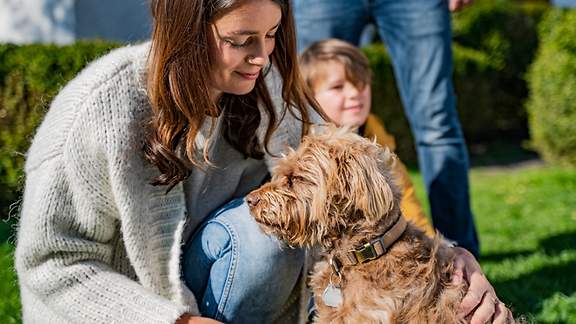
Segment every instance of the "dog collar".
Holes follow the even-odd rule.
[[[367,243],[357,248],[341,253],[336,253],[331,263],[332,266],[337,273],[339,272],[342,265],[355,265],[364,263],[378,258],[387,252],[388,248],[395,243],[404,232],[407,226],[407,222],[401,214],[392,227],[382,235]]]

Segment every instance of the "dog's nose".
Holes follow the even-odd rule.
[[[256,196],[252,194],[250,194],[246,196],[246,200],[249,206],[253,207],[257,205],[260,199]]]

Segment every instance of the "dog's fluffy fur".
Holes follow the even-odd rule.
[[[340,284],[344,303],[336,308],[325,306],[322,295],[329,282],[332,271],[327,261],[337,251],[348,251],[383,234],[401,214],[399,206],[400,193],[390,172],[395,156],[375,143],[348,130],[329,127],[306,137],[300,147],[278,161],[271,181],[252,193],[247,198],[252,214],[266,231],[293,246],[320,247],[326,259],[316,264],[310,284],[314,293],[317,312],[316,321],[320,323],[459,323],[456,312],[467,288],[464,284],[455,285],[451,282],[454,254],[439,238],[432,240],[411,224],[395,244],[381,257],[363,264],[344,267],[341,272],[344,281]]]

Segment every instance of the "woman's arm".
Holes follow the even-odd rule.
[[[196,316],[191,316],[193,315],[187,313],[185,314],[184,314],[177,320],[175,324],[219,324],[223,322],[221,322],[208,318]]]
[[[76,174],[70,172],[70,162],[63,159],[61,154],[44,161],[34,169],[28,170],[16,251],[16,264],[21,290],[22,302],[26,317],[37,316],[31,322],[64,323],[159,323],[173,324],[184,312],[192,312],[189,308],[175,303],[155,293],[111,267],[118,240],[118,220],[111,214],[115,206],[105,197],[106,192],[98,189],[105,187],[95,183],[98,178],[88,169]]]
[[[505,323],[507,324],[514,323],[514,319],[509,309],[498,298],[493,288],[482,271],[479,264],[471,253],[464,249],[459,247],[454,247],[456,252],[455,267],[455,271],[453,275],[453,281],[457,284],[465,280],[469,283],[469,288],[460,306],[460,314],[461,318],[469,319],[471,324],[496,323]]]

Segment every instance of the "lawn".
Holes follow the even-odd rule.
[[[519,168],[474,168],[471,172],[471,190],[472,204],[481,242],[481,255],[480,262],[485,272],[495,287],[500,298],[513,308],[516,315],[522,314],[535,323],[576,323],[576,170],[569,170],[538,165]],[[412,174],[421,200],[425,201],[422,192],[421,179],[418,174]]]
[[[576,171],[543,166],[533,166],[525,168],[476,168],[471,171],[472,202],[482,245],[481,264],[502,300],[511,305],[517,314],[523,314],[533,321],[540,323],[576,323]],[[19,323],[18,295],[12,268],[12,245],[5,243],[0,245],[0,316],[0,323]],[[419,193],[422,194],[421,179],[417,174],[413,174]],[[5,237],[7,224],[0,224],[0,238]]]
[[[481,265],[504,301],[513,306],[517,313],[533,315],[538,322],[557,323],[576,323],[576,170],[569,171],[551,168],[531,168],[519,171],[507,170],[479,172],[472,173],[472,189],[473,205],[482,242]]]

